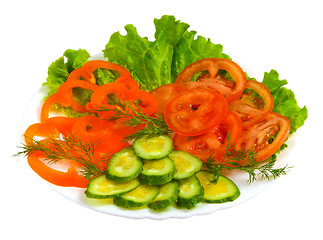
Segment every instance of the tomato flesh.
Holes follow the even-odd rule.
[[[206,89],[192,89],[179,94],[172,98],[166,105],[164,115],[165,121],[170,128],[176,133],[186,136],[196,136],[207,132],[221,122],[226,115],[228,106],[227,102],[223,96],[212,90]]]
[[[272,112],[267,115],[265,119],[258,123],[248,128],[243,130],[240,137],[236,143],[237,150],[244,149],[253,149],[257,152],[257,156],[256,161],[260,162],[266,160],[276,152],[282,145],[288,137],[290,130],[290,124],[289,119],[277,113]]]
[[[196,136],[183,136],[176,133],[173,138],[174,145],[176,150],[181,150],[189,152],[193,155],[198,157],[205,162],[209,157],[213,156],[219,161],[221,160],[225,151],[226,146],[228,139],[228,133],[230,136],[230,142],[235,143],[238,139],[240,135],[241,131],[241,121],[238,115],[233,112],[229,111],[227,115],[220,124],[208,132],[204,134]]]
[[[164,115],[165,107],[169,100],[178,94],[182,92],[187,90],[188,89],[184,86],[185,85],[169,83],[171,84],[166,84],[159,87],[155,89],[150,92],[157,100],[158,104],[158,107],[156,113],[161,114],[159,115]]]
[[[252,80],[247,81],[246,91],[237,99],[229,103],[229,110],[236,112],[240,117],[242,121],[242,127],[245,129],[263,120],[271,111],[273,107],[273,98],[270,92],[266,86],[259,82]]]
[[[187,85],[190,88],[197,88],[197,87],[213,89],[217,91],[226,98],[228,102],[232,101],[241,95],[246,86],[247,79],[243,71],[237,64],[232,61],[227,59],[215,58],[204,58],[193,63],[188,66],[181,72],[177,78],[175,83]],[[228,72],[231,76],[233,80],[232,81],[220,76],[217,74],[220,69]],[[208,71],[208,74],[204,74],[195,82],[190,80],[198,73],[203,73],[204,71]]]

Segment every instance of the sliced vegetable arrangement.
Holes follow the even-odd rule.
[[[290,135],[303,125],[307,117],[307,108],[298,106],[293,92],[283,87],[287,82],[278,78],[278,73],[273,70],[265,74],[263,83],[251,78],[222,51],[222,46],[199,36],[195,38],[196,32],[187,30],[189,25],[175,20],[174,16],[164,16],[155,21],[156,31],[154,43],[139,36],[132,25],[126,25],[127,35],[113,34],[103,52],[106,60],[89,60],[90,55],[84,50],[69,50],[49,67],[47,82],[43,83],[49,90],[40,111],[40,122],[31,125],[25,130],[23,150],[16,155],[27,155],[30,167],[43,179],[58,186],[84,188],[86,197],[97,199],[113,198],[114,204],[124,208],[147,207],[154,210],[163,210],[172,205],[182,208],[191,209],[201,202],[210,203],[222,203],[236,200],[241,193],[236,184],[224,175],[233,168],[246,172],[249,176],[249,181],[274,178],[286,174],[288,167],[274,168],[278,153],[287,146],[286,141]],[[66,116],[57,116],[56,112],[62,112]]]

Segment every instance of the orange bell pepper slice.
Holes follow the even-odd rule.
[[[76,87],[79,87],[90,90],[95,91],[99,86],[95,84],[88,82],[80,80],[72,80],[74,81],[69,81],[65,82],[61,85],[56,93],[47,98],[42,107],[41,112],[41,122],[45,122],[49,117],[49,114],[51,109],[54,104],[58,103],[63,106],[65,107],[70,106],[75,110],[79,112],[85,112],[87,111],[86,106],[81,105],[77,103],[74,99],[72,95],[72,91],[71,90]]]
[[[29,166],[33,169],[33,171],[37,173],[40,177],[54,185],[65,187],[73,187],[84,188],[88,185],[89,180],[79,175],[77,170],[75,166],[72,166],[68,168],[67,172],[56,170],[50,167],[40,159],[42,155],[33,153],[28,158],[28,162]]]
[[[76,187],[83,188],[87,186],[89,180],[78,174],[76,167],[81,165],[73,160],[69,161],[70,166],[66,172],[57,170],[52,168],[40,159],[45,157],[44,153],[40,151],[37,151],[28,156],[28,163],[31,168],[42,178],[47,181],[55,185],[67,187]],[[40,141],[48,141],[48,137],[59,137],[60,133],[62,132],[66,134],[71,127],[73,120],[67,117],[65,122],[62,117],[58,117],[56,118],[51,118],[44,123],[36,123],[29,126],[25,132],[25,140],[26,144],[33,144],[35,136],[46,138]],[[57,127],[54,126],[56,122]]]

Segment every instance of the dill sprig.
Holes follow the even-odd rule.
[[[14,155],[17,156],[29,156],[36,152],[41,151],[44,155],[44,161],[48,161],[48,164],[54,164],[61,160],[67,159],[68,160],[73,160],[81,164],[80,171],[81,175],[88,179],[91,179],[97,176],[104,174],[105,169],[111,156],[110,154],[106,154],[99,159],[100,160],[96,159],[95,153],[99,143],[99,141],[93,141],[85,142],[78,138],[74,135],[68,135],[67,137],[57,138],[51,137],[45,140],[46,141],[32,139],[26,143],[19,147],[23,150]]]
[[[114,113],[112,116],[108,116],[107,121],[112,121],[120,119],[125,119],[124,125],[126,126],[135,127],[142,124],[145,124],[145,128],[139,130],[133,134],[126,136],[124,140],[129,141],[138,138],[149,138],[153,137],[167,134],[171,132],[164,119],[163,116],[157,114],[153,117],[148,115],[144,113],[140,107],[140,101],[133,103],[118,98],[114,93],[107,94],[109,105],[115,106],[110,108],[104,105],[98,107],[93,110],[100,112],[112,111]]]
[[[261,180],[269,180],[272,178],[276,179],[276,178],[287,174],[287,169],[292,168],[287,165],[281,168],[274,168],[277,158],[276,154],[269,158],[267,162],[256,162],[257,154],[253,149],[243,149],[237,150],[235,144],[231,144],[229,134],[228,135],[228,139],[224,155],[221,162],[212,155],[207,159],[204,165],[207,169],[215,174],[214,182],[216,181],[219,175],[220,175],[226,170],[240,170],[248,173],[249,178],[247,182],[251,183],[255,181],[260,177]]]

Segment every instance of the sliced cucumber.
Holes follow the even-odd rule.
[[[154,210],[162,210],[166,208],[175,203],[178,197],[179,187],[179,186],[178,182],[174,181],[173,181],[160,186],[159,192],[157,196],[152,202],[148,204],[148,207]]]
[[[85,192],[86,196],[89,198],[104,199],[114,197],[120,194],[126,193],[131,191],[140,185],[140,182],[138,178],[132,180],[128,182],[120,183],[107,179],[105,175],[101,175],[101,176],[95,178],[90,181]]]
[[[199,179],[194,175],[189,178],[183,179],[184,180],[179,180],[179,194],[177,202],[178,207],[190,209],[195,207],[197,204],[201,202],[204,194],[204,190],[200,183]]]
[[[200,181],[201,185],[203,186],[204,190],[203,202],[212,203],[222,203],[230,201],[234,201],[236,199],[240,196],[240,193],[239,189],[233,181],[228,178],[224,176],[220,175],[216,183],[213,183],[212,180],[213,179],[215,174],[211,172],[207,171],[201,171],[196,174],[196,175]]]
[[[118,182],[126,182],[136,178],[141,173],[142,169],[142,160],[136,155],[131,147],[128,147],[112,155],[111,159],[110,160],[106,171],[106,175],[108,179]]]
[[[145,160],[143,165],[143,169],[139,177],[141,183],[149,185],[161,185],[171,181],[173,178],[174,174],[176,171],[174,161],[167,157],[163,157],[165,158],[154,160]]]
[[[167,135],[163,135],[159,136],[150,138],[139,138],[135,140],[133,144],[133,148],[137,156],[138,156],[144,159],[158,159],[163,158],[167,156],[172,152],[173,148],[173,142],[171,138]]]
[[[174,151],[168,156],[174,161],[175,165],[176,172],[174,175],[174,179],[178,180],[188,178],[192,176],[202,168],[203,162],[198,158],[187,152],[183,151]]]
[[[141,207],[146,205],[153,201],[158,194],[159,190],[159,186],[153,186],[141,184],[136,188],[132,191],[118,196],[114,199],[114,203],[118,206],[126,208],[130,208]]]

